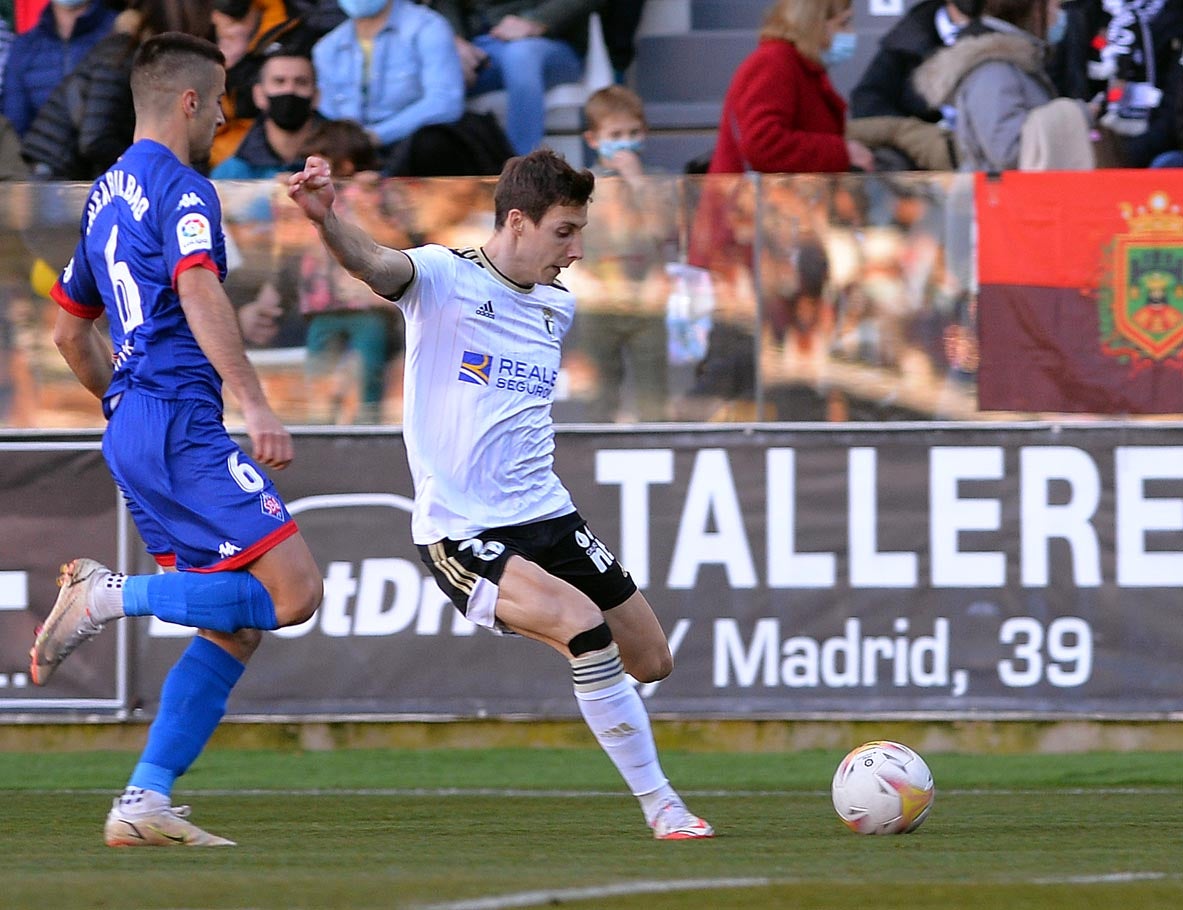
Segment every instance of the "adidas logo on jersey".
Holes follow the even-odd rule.
[[[476,315],[491,319],[495,319],[495,314],[491,300],[488,300],[478,308],[476,312]]]
[[[195,192],[185,192],[181,198],[177,207],[178,210],[197,206],[203,206],[204,204],[201,198]]]

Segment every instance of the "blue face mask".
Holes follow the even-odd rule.
[[[606,160],[612,158],[618,151],[628,151],[638,154],[642,151],[644,143],[642,139],[623,138],[600,141],[597,152],[600,158]]]
[[[838,65],[852,58],[857,48],[857,34],[852,32],[840,31],[834,34],[830,47],[825,50],[822,55],[822,62],[825,67],[830,68]]]
[[[1052,45],[1060,43],[1065,38],[1068,21],[1066,13],[1061,7],[1057,13],[1056,18],[1048,25],[1046,37],[1046,41]]]
[[[350,19],[371,17],[380,13],[387,4],[388,0],[338,0],[338,6]]]

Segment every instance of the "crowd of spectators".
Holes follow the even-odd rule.
[[[368,133],[384,175],[423,176],[496,173],[507,156],[531,151],[545,140],[546,94],[554,85],[582,78],[591,13],[598,13],[617,81],[626,82],[643,3],[610,0],[49,0],[14,38],[14,2],[0,2],[0,153],[19,139],[21,164],[3,167],[4,175],[85,181],[106,168],[130,141],[134,126],[126,81],[130,57],[143,38],[164,30],[186,31],[215,39],[228,59],[226,117],[207,166],[234,161],[233,176],[251,176],[241,165],[253,156],[290,165],[299,141],[281,142],[266,126],[303,119],[305,98],[312,97],[310,116],[354,120]],[[710,172],[827,172],[886,170],[999,170],[1016,167],[1177,166],[1183,159],[1183,0],[918,0],[883,37],[847,102],[833,89],[827,71],[855,53],[851,0],[781,0],[770,3],[758,46],[739,66],[726,90]],[[317,83],[315,94],[259,90],[265,61],[276,54],[310,58]],[[501,119],[469,112],[467,98],[503,90],[508,101]]]
[[[836,184],[823,218],[786,186],[767,184],[766,218],[784,217],[783,243],[766,233],[760,267],[754,267],[757,202],[745,172],[776,174],[1183,166],[1183,0],[916,0],[872,48],[858,48],[851,0],[769,0],[757,43],[726,85],[707,171],[737,178],[695,188],[642,164],[646,102],[628,87],[642,0],[48,0],[0,4],[0,179],[88,181],[111,165],[131,142],[135,127],[127,76],[136,47],[153,34],[174,30],[214,39],[227,60],[226,118],[207,162],[197,163],[216,180],[258,182],[249,216],[227,203],[228,222],[245,256],[231,276],[245,338],[255,346],[307,345],[309,378],[341,392],[339,362],[356,358],[356,420],[380,420],[389,362],[402,350],[398,327],[346,276],[303,252],[315,243],[287,226],[270,178],[298,169],[309,152],[330,156],[337,176],[353,176],[349,204],[400,243],[443,238],[422,229],[433,200],[458,212],[442,220],[459,236],[482,202],[478,183],[451,183],[437,194],[415,177],[495,175],[507,159],[545,143],[548,89],[584,75],[591,17],[596,12],[617,84],[592,95],[583,112],[586,163],[605,179],[597,188],[597,217],[587,230],[587,261],[571,278],[584,304],[572,367],[598,376],[579,416],[595,420],[668,418],[677,370],[689,364],[695,374],[681,386],[707,399],[738,400],[750,395],[757,336],[767,329],[774,346],[846,325],[860,352],[877,303],[831,258],[843,223],[857,207],[882,209],[897,235],[927,221],[905,215],[921,198],[892,190],[875,200]],[[966,310],[962,258],[942,250],[932,270],[934,295]],[[868,61],[847,100],[834,88],[829,72],[855,57]],[[504,113],[476,113],[473,96],[504,91]],[[766,310],[763,330],[749,313],[754,292],[782,303]],[[818,346],[798,343],[798,356],[813,356]],[[411,178],[401,190],[381,177]]]

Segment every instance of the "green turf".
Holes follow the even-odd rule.
[[[713,842],[656,843],[647,835],[636,806],[601,753],[581,750],[364,751],[323,753],[215,752],[203,756],[176,796],[193,804],[195,822],[240,841],[235,849],[110,850],[102,846],[98,831],[112,791],[119,788],[135,756],[121,753],[0,755],[0,908],[325,908],[416,907],[542,891],[547,905],[663,910],[667,908],[1040,908],[1072,910],[1183,906],[1183,783],[1177,754],[1098,754],[1039,756],[927,755],[939,788],[932,816],[915,835],[877,838],[852,835],[839,824],[829,804],[828,783],[839,754],[666,754],[665,768],[721,833]],[[676,882],[698,883],[692,891],[580,896],[582,889],[663,887]],[[527,790],[514,796],[476,790]],[[741,887],[720,888],[724,880],[743,880]]]

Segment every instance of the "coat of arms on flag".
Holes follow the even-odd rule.
[[[1107,280],[1101,283],[1097,295],[1099,328],[1103,353],[1138,369],[1156,362],[1183,370],[1183,245],[1183,212],[1167,193],[1159,191],[1151,194],[1145,205],[1122,204],[1121,211],[1130,232],[1115,236],[1108,249]]]

